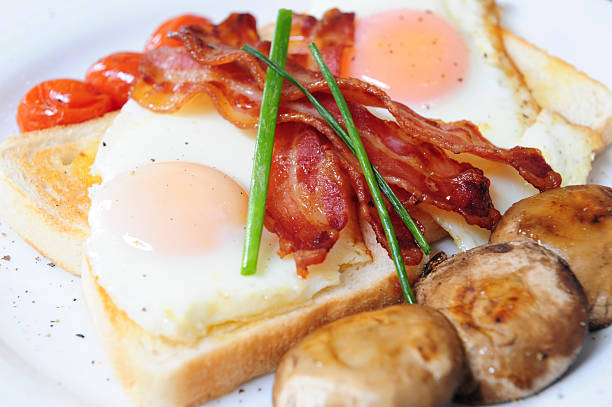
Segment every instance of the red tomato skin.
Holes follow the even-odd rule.
[[[144,47],[145,53],[162,46],[166,46],[177,47],[183,44],[179,41],[166,38],[167,31],[177,31],[180,27],[185,26],[201,24],[210,24],[211,22],[208,18],[192,14],[184,14],[168,20],[159,26],[151,36]]]
[[[17,111],[17,124],[22,132],[45,129],[50,127],[77,123],[101,116],[112,110],[111,96],[99,92],[90,85],[82,81],[71,79],[55,79],[42,82],[30,89],[19,103]]]
[[[90,66],[86,74],[85,81],[95,87],[99,92],[110,95],[114,109],[120,109],[127,101],[132,84],[139,75],[139,65],[143,55],[142,53],[130,52],[118,52],[100,59]]]

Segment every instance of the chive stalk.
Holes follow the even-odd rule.
[[[387,239],[403,293],[407,303],[412,304],[416,302],[408,280],[403,259],[397,238],[386,206],[372,167],[357,129],[354,123],[347,104],[333,75],[325,63],[318,49],[314,43],[311,43],[309,48],[323,75],[326,80],[328,85],[342,116],[357,158],[360,164],[367,184],[378,213]]]
[[[283,79],[281,75],[273,69],[268,68],[263,92],[253,165],[250,193],[241,268],[241,275],[251,275],[256,272],[268,190],[275,131]],[[285,67],[291,26],[292,14],[291,10],[280,9],[277,16],[275,33],[271,48],[270,59],[281,68]]]
[[[272,69],[281,75],[300,90],[306,97],[320,114],[350,149],[353,154],[357,153],[347,132],[330,112],[301,84],[292,76],[287,72],[269,59],[261,52],[247,44],[242,49],[264,62]],[[416,242],[426,255],[431,254],[431,248],[421,232],[399,199],[385,180],[374,166],[373,171],[381,190],[405,225],[412,234]]]

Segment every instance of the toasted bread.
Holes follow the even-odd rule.
[[[373,262],[360,268],[351,268],[343,271],[339,285],[326,289],[315,295],[312,301],[292,311],[273,317],[267,317],[244,324],[227,324],[215,327],[194,345],[190,346],[172,342],[149,333],[132,321],[126,313],[117,308],[105,290],[97,283],[86,261],[83,269],[82,278],[85,298],[96,328],[102,338],[105,349],[109,355],[119,378],[131,399],[139,406],[193,406],[229,392],[245,381],[274,370],[285,352],[309,332],[317,327],[345,316],[364,311],[376,309],[399,302],[403,298],[394,267],[385,250],[376,243],[373,231],[368,225],[362,227],[367,245],[372,249]],[[420,269],[420,265],[408,268],[409,279],[414,280]]]
[[[110,113],[102,117],[75,125],[63,126],[27,133],[21,136],[9,138],[0,145],[0,216],[26,241],[63,268],[75,274],[80,274],[82,258],[82,244],[89,234],[87,218],[90,203],[88,195],[88,187],[97,180],[89,174],[89,168],[96,154],[101,137],[114,119],[117,113]]]
[[[602,147],[609,145],[612,141],[612,93],[606,86],[582,73],[572,66],[558,58],[554,57],[507,30],[502,30],[502,36],[505,48],[516,67],[520,72],[539,106],[564,116],[569,122],[590,128],[600,135],[603,142]]]

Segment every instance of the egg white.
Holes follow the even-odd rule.
[[[521,82],[505,54],[499,38],[491,30],[491,24],[496,23],[496,18],[486,6],[486,2],[475,0],[396,0],[364,1],[336,0],[332,2],[321,0],[313,0],[308,10],[316,16],[320,16],[326,10],[332,7],[338,7],[341,11],[355,12],[357,20],[383,11],[405,9],[426,10],[443,19],[457,29],[465,41],[468,51],[468,71],[460,87],[434,101],[410,104],[411,108],[421,115],[446,121],[469,120],[478,125],[484,136],[497,145],[504,147],[508,146],[521,135],[537,115],[537,109],[526,87]]]
[[[106,228],[101,220],[107,204],[96,193],[123,173],[154,162],[183,161],[203,164],[221,170],[248,191],[252,168],[255,133],[238,129],[218,115],[206,96],[201,96],[174,114],[158,114],[143,108],[131,100],[126,104],[104,136],[91,172],[102,177],[102,184],[91,189],[92,204],[89,217],[92,233],[85,245],[87,259],[99,285],[104,288],[118,308],[126,312],[129,317],[148,331],[181,342],[190,342],[204,335],[211,326],[232,322],[241,322],[263,316],[282,312],[311,300],[315,293],[340,282],[340,268],[364,263],[370,260],[369,252],[361,242],[354,241],[350,233],[341,233],[340,238],[323,263],[310,267],[308,279],[297,277],[294,260],[290,257],[282,259],[277,255],[278,237],[264,230],[257,273],[247,277],[239,275],[244,232],[226,239],[222,247],[214,252],[194,255],[163,255],[133,248]]]

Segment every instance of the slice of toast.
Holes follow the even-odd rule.
[[[88,193],[89,186],[98,180],[89,174],[89,168],[95,157],[100,139],[114,119],[117,113],[109,113],[103,117],[78,124],[67,126],[60,126],[44,130],[27,133],[21,136],[9,138],[0,144],[0,217],[8,223],[22,238],[44,255],[65,269],[75,274],[80,274],[82,259],[82,244],[89,234],[87,218],[90,204]]]
[[[385,250],[377,244],[371,228],[367,225],[364,232],[365,241],[372,253],[374,261],[360,268],[350,268],[342,272],[340,284],[326,289],[315,295],[312,301],[290,312],[241,324],[226,324],[216,327],[194,345],[174,343],[146,331],[130,319],[126,313],[117,308],[107,293],[96,281],[90,270],[87,261],[83,269],[82,279],[85,299],[97,330],[119,378],[130,398],[139,406],[194,406],[227,393],[246,381],[274,370],[285,352],[310,331],[324,324],[355,313],[381,308],[401,301],[402,295],[394,267]],[[409,275],[416,276],[421,266],[414,266],[407,269]]]
[[[564,116],[569,122],[590,128],[600,135],[605,147],[612,142],[612,93],[606,86],[582,73],[572,66],[558,58],[554,57],[507,30],[502,30],[502,37],[506,51],[522,76],[539,106]]]

